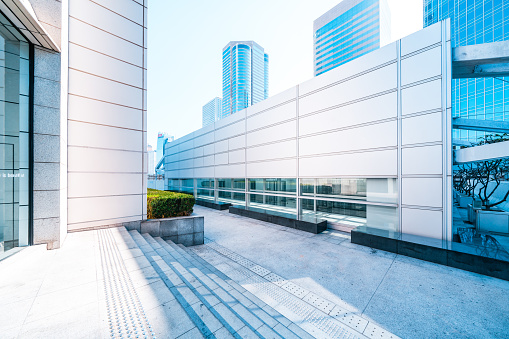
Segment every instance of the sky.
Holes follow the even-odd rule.
[[[157,147],[157,132],[167,132],[177,139],[202,127],[202,106],[215,97],[222,97],[222,49],[231,40],[253,40],[263,47],[269,56],[269,96],[272,96],[313,77],[313,21],[340,2],[339,0],[161,0],[151,2],[148,12],[148,136],[148,144]],[[422,28],[422,0],[388,0],[391,13],[391,39],[397,40]]]

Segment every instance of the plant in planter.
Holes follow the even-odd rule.
[[[161,191],[152,189],[148,189],[147,200],[147,219],[156,219],[183,216],[190,216],[193,212],[193,207],[195,203],[195,199],[192,195],[167,191]]]

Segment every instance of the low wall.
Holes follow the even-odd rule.
[[[158,219],[151,219],[135,222],[128,222],[123,225],[129,230],[136,230],[142,233],[147,233],[154,237],[160,237],[165,240],[170,240],[177,244],[181,244],[185,246],[204,245],[204,216],[192,216]]]

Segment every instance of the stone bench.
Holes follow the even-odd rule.
[[[232,206],[228,209],[230,213],[258,220],[272,223],[291,228],[316,234],[323,232],[327,229],[327,220],[316,219],[312,220],[311,218],[301,219],[294,215],[274,212],[270,212],[263,210],[250,208],[250,209],[240,206]]]
[[[205,207],[214,209],[219,210],[227,210],[231,205],[230,203],[216,202],[215,202],[211,200],[200,199],[196,199],[196,205],[204,206]]]

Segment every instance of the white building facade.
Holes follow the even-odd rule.
[[[348,228],[363,225],[441,239],[451,239],[451,130],[450,111],[451,55],[449,23],[445,20],[303,83],[166,145],[165,160],[166,189],[193,192],[198,198],[229,202],[238,205],[295,214],[316,216],[327,220],[332,227]]]

